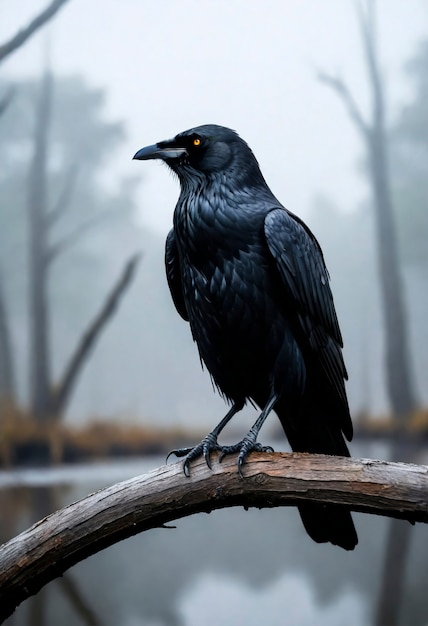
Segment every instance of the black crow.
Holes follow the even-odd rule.
[[[231,408],[215,429],[195,448],[175,451],[178,456],[185,456],[184,471],[188,476],[190,461],[203,454],[210,467],[210,452],[220,449],[220,457],[237,451],[239,473],[249,452],[269,449],[257,442],[258,433],[269,413],[276,411],[293,451],[350,456],[344,437],[351,441],[353,431],[344,383],[347,374],[342,355],[342,340],[321,248],[313,234],[303,221],[280,204],[267,185],[251,149],[233,130],[217,125],[204,125],[182,132],[173,138],[139,150],[133,158],[141,160],[158,159],[164,161],[179,178],[181,190],[166,243],[166,274],[173,301],[179,314],[188,321],[202,361],[208,369],[216,386]],[[350,512],[344,507],[305,502],[298,506],[307,533],[317,542],[330,542],[349,550],[354,548],[358,541]],[[260,416],[244,439],[233,446],[219,446],[216,438],[233,416],[243,408],[247,400],[261,408]]]

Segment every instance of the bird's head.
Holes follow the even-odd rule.
[[[264,181],[257,162],[250,148],[239,136],[234,130],[217,125],[204,125],[181,132],[172,139],[159,142],[141,149],[132,158],[139,160],[159,159],[165,162],[178,176],[182,183],[202,176],[208,178],[222,172],[236,177],[242,181],[245,179],[252,184],[257,184]]]

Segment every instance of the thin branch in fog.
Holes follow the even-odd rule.
[[[134,254],[127,262],[122,273],[110,292],[101,308],[93,320],[85,330],[74,351],[66,367],[61,380],[57,387],[52,393],[52,407],[54,415],[60,415],[63,411],[81,369],[101,332],[115,311],[124,293],[130,284],[134,276],[140,258],[140,254]]]
[[[69,207],[75,186],[79,168],[77,162],[74,162],[68,170],[67,170],[60,193],[54,206],[46,217],[46,226],[51,227],[62,217]]]
[[[369,133],[369,128],[352,94],[346,84],[341,78],[333,76],[324,72],[318,71],[318,79],[334,90],[341,98],[348,110],[350,116],[363,135],[367,137]]]
[[[118,213],[118,209],[114,208],[109,210],[103,210],[98,212],[86,220],[56,243],[52,244],[47,253],[46,258],[46,264],[50,263],[66,250],[76,243],[80,238],[106,218],[114,214]]]
[[[8,56],[21,46],[41,27],[55,15],[55,13],[69,0],[54,0],[26,26],[18,31],[14,36],[5,43],[0,46],[0,64]]]

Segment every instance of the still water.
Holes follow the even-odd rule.
[[[349,553],[330,545],[317,545],[306,536],[297,513],[294,509],[245,510],[236,508],[198,515],[177,521],[174,529],[155,529],[126,540],[88,559],[69,570],[64,577],[49,584],[37,596],[26,601],[5,624],[11,626],[324,626],[370,626],[379,586],[388,520],[379,517],[354,514],[360,542],[354,552]],[[49,512],[105,486],[148,471],[164,463],[164,459],[152,457],[148,459],[41,470],[0,471],[0,541],[7,540]],[[412,528],[411,550],[406,574],[405,595],[399,626],[428,626],[428,525],[420,524]],[[387,448],[372,444],[352,447],[352,455],[387,459]]]

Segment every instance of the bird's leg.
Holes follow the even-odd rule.
[[[234,415],[242,409],[244,405],[244,401],[240,401],[233,404],[229,411],[217,426],[196,446],[192,448],[180,448],[169,452],[166,461],[173,453],[177,458],[185,457],[183,469],[186,476],[190,475],[189,467],[191,461],[202,455],[204,456],[207,465],[211,470],[212,468],[210,456],[213,451],[222,449],[217,442],[217,437]]]
[[[221,462],[225,455],[235,453],[239,451],[238,462],[238,472],[243,479],[242,466],[246,458],[251,451],[264,452],[273,452],[273,448],[270,446],[264,446],[256,441],[261,428],[270,412],[274,406],[278,398],[277,394],[273,394],[270,398],[256,421],[244,439],[238,443],[231,446],[225,446],[221,448],[221,452],[219,458],[219,462]]]

